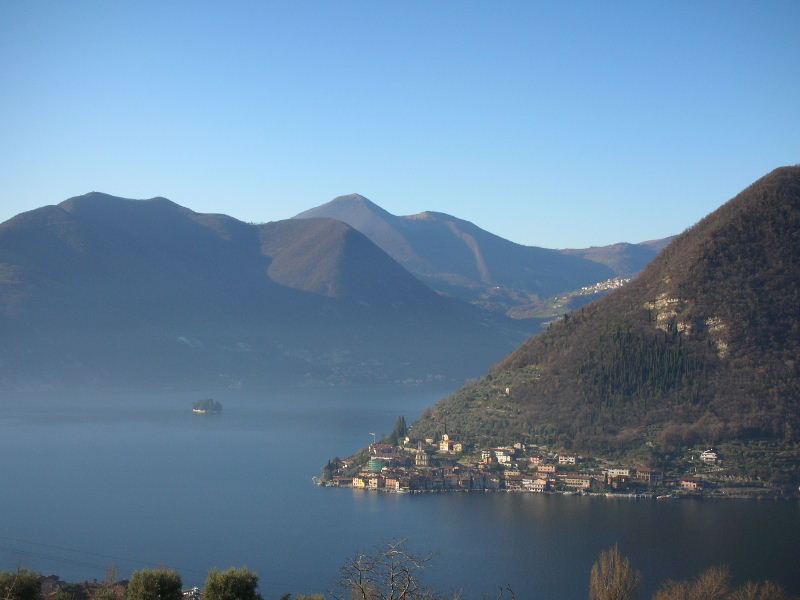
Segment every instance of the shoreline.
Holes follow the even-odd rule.
[[[747,500],[793,502],[800,501],[800,495],[788,496],[781,494],[691,494],[662,495],[650,494],[616,494],[609,492],[588,493],[564,491],[531,492],[524,490],[463,490],[459,489],[451,490],[391,490],[384,488],[371,489],[367,488],[355,488],[351,486],[331,485],[319,484],[319,487],[348,490],[367,493],[392,494],[399,496],[418,494],[522,494],[534,496],[578,496],[584,498],[606,498],[612,500],[645,500],[660,501],[693,500]]]
[[[322,470],[322,477],[313,479],[319,485],[401,493],[483,491],[517,492],[540,494],[599,496],[610,498],[647,499],[715,498],[724,499],[800,499],[796,484],[775,485],[758,477],[744,476],[723,466],[726,457],[714,446],[695,447],[678,461],[648,465],[645,461],[616,462],[601,456],[581,455],[540,445],[515,442],[503,446],[483,447],[449,433],[429,438],[410,437],[403,418],[399,418],[392,435],[363,448],[351,456],[329,460]]]
[[[698,500],[747,500],[770,501],[800,501],[800,495],[788,496],[779,493],[773,494],[674,494],[658,495],[654,493],[626,493],[567,491],[551,490],[540,492],[532,492],[527,490],[507,489],[439,489],[417,490],[396,490],[384,488],[361,488],[349,486],[330,485],[319,482],[318,487],[338,489],[347,489],[367,493],[377,493],[399,495],[432,494],[460,494],[464,493],[485,494],[522,494],[536,496],[573,496],[593,498],[663,501]]]

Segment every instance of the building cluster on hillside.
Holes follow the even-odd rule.
[[[575,295],[591,295],[620,288],[630,282],[632,278],[619,277],[615,277],[602,282],[599,282],[589,286],[583,286]]]
[[[439,440],[430,438],[413,442],[407,437],[395,444],[373,443],[358,454],[332,464],[323,481],[324,485],[397,492],[432,491],[472,491],[501,490],[540,493],[549,492],[585,492],[651,493],[667,486],[692,492],[702,490],[703,480],[697,477],[666,479],[662,471],[645,466],[599,465],[597,461],[570,453],[554,453],[538,446],[519,443],[508,446],[478,449],[450,434],[443,434]],[[718,460],[718,455],[711,449],[701,455],[701,460]]]

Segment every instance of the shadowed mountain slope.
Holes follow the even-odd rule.
[[[339,197],[328,203],[297,215],[296,219],[327,217],[343,221],[362,232],[410,271],[435,289],[472,302],[483,302],[489,305],[517,304],[551,296],[562,291],[575,289],[613,276],[613,270],[604,265],[575,256],[568,256],[558,251],[519,245],[483,230],[471,223],[443,213],[427,212],[409,216],[394,216],[364,197],[355,194]]]
[[[394,216],[358,193],[339,197],[325,204],[297,215],[296,219],[324,217],[340,220],[360,231],[433,289],[511,315],[535,314],[547,304],[546,299],[618,276],[628,276],[638,273],[660,251],[659,241],[575,250],[554,250],[516,244],[479,228],[470,222],[440,212],[428,212],[407,216]]]
[[[0,351],[0,385],[9,388],[55,386],[206,387],[210,385],[316,382],[333,383],[439,377],[461,379],[486,367],[526,335],[516,322],[490,315],[464,303],[437,295],[361,234],[342,222],[327,219],[293,220],[253,226],[223,215],[199,214],[162,198],[131,200],[93,193],[22,214],[0,225],[0,329],[5,343]]]
[[[439,403],[418,425],[418,432],[440,429],[445,421],[450,430],[494,441],[522,438],[587,452],[616,452],[645,448],[648,453],[665,452],[677,446],[757,438],[767,438],[793,445],[800,421],[800,167],[784,167],[771,172],[677,238],[629,285],[574,313],[539,336],[532,338],[480,380]]]

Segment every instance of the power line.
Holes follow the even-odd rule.
[[[49,550],[74,553],[88,557],[94,557],[111,560],[115,563],[128,563],[138,567],[144,566],[153,568],[164,566],[164,562],[157,562],[90,551],[47,543],[0,535],[0,540],[15,543],[41,547],[44,550],[27,549],[4,544],[0,545],[0,550],[30,558],[50,561],[56,564],[66,564],[74,566],[103,570],[108,567],[110,563],[91,562],[91,559],[84,560],[47,552]],[[262,583],[277,589],[290,589],[291,583],[279,577],[271,576]],[[175,565],[167,565],[182,574],[192,574],[204,580],[208,572],[190,568],[185,568]]]
[[[40,542],[13,537],[0,535],[0,540],[36,546],[44,548],[79,554],[107,559],[118,562],[130,563],[152,567],[160,566],[164,562],[154,562],[137,558],[124,557],[73,548],[52,544]],[[79,566],[88,566],[93,567],[104,568],[108,565],[101,565],[54,555],[49,555],[32,550],[27,550],[19,548],[13,548],[5,546],[4,549],[52,560],[61,560],[64,562],[70,562]],[[193,573],[199,575],[205,575],[205,573],[195,569],[173,567],[182,572]]]
[[[105,568],[106,565],[101,565],[97,564],[65,557],[27,550],[15,547],[5,546],[0,546],[0,549],[7,551],[16,555],[21,555],[30,558],[42,559],[56,562],[60,564],[69,564],[77,566],[96,568]]]

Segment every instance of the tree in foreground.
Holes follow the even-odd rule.
[[[669,580],[664,583],[653,596],[653,600],[722,600],[728,597],[731,591],[730,582],[730,571],[725,567],[715,567],[706,570],[694,580]]]
[[[127,600],[182,600],[182,581],[180,576],[176,571],[162,568],[156,569],[144,569],[133,573],[126,595]]]
[[[239,569],[232,567],[225,571],[219,571],[213,568],[209,573],[205,585],[204,596],[205,600],[261,600],[261,596],[257,590],[259,576],[245,567]]]
[[[126,597],[127,591],[121,586],[111,586],[105,585],[103,586],[92,590],[90,596],[91,600],[121,600]]]
[[[748,582],[739,588],[733,588],[731,584],[731,575],[728,567],[711,567],[692,580],[670,580],[664,583],[654,595],[652,600],[790,600],[788,596],[781,586],[769,581],[765,581],[760,583]]]
[[[591,571],[589,597],[593,600],[632,600],[636,596],[640,581],[640,575],[631,565],[629,560],[621,553],[617,545],[601,552]]]
[[[769,580],[760,583],[750,582],[745,583],[742,587],[733,591],[730,596],[731,600],[790,600],[790,597],[782,587],[775,583]]]
[[[41,586],[38,575],[35,573],[26,569],[20,569],[15,572],[0,571],[0,600],[36,600],[40,594]]]
[[[463,598],[460,591],[446,596],[423,584],[420,579],[421,572],[428,566],[432,556],[412,554],[404,546],[405,539],[388,543],[371,554],[363,553],[357,555],[341,568],[337,589],[332,595],[337,600],[456,600]],[[496,600],[516,600],[514,593],[508,586],[499,590]]]
[[[418,579],[420,571],[424,570],[431,557],[414,555],[407,551],[404,546],[404,539],[390,543],[372,554],[360,553],[341,568],[338,586],[340,594],[333,596],[338,599],[367,600],[434,600],[439,598],[434,591],[422,584]]]
[[[69,583],[58,588],[54,597],[54,600],[88,600],[89,596],[84,586],[79,584]]]

